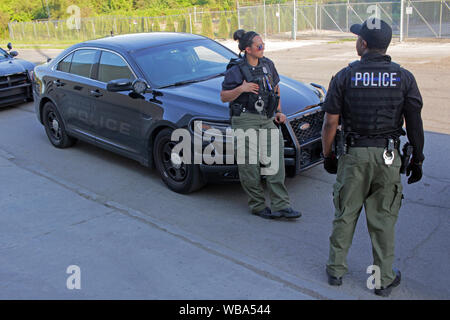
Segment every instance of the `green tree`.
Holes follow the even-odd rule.
[[[176,32],[176,31],[173,19],[171,16],[168,16],[167,21],[166,19],[166,24],[165,31],[168,32]]]
[[[239,23],[238,22],[238,18],[236,13],[233,13],[231,17],[230,28],[230,32],[229,34],[231,39],[236,30],[238,30]]]
[[[196,33],[196,28],[194,20],[192,15],[189,16],[191,17],[187,19],[190,19],[188,23],[189,25],[190,23],[190,25],[187,31],[193,33],[191,34],[196,34],[197,32]]]
[[[152,32],[157,32],[161,31],[160,25],[158,19],[156,18],[153,23],[152,30]]]
[[[180,15],[178,19],[177,33],[178,32],[187,32],[187,25],[186,16],[184,15]]]
[[[202,30],[201,34],[205,36],[210,38],[214,38],[213,26],[212,22],[212,18],[209,12],[205,13],[204,13],[202,17]]]
[[[226,16],[223,12],[220,17],[219,27],[218,36],[220,38],[225,39],[229,38],[229,34],[228,21]]]

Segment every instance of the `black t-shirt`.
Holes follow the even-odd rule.
[[[234,89],[243,83],[244,77],[238,65],[235,65],[226,71],[223,83],[222,84],[222,90],[230,90]],[[273,62],[269,59],[265,58],[268,62],[269,68],[268,72],[272,79],[274,86],[276,86],[280,81],[278,73],[275,67]]]
[[[414,147],[413,158],[418,161],[423,161],[424,157],[423,153],[424,139],[423,125],[421,117],[421,111],[423,104],[422,98],[415,79],[411,72],[401,67],[401,77],[405,82],[403,114],[405,119],[408,139]],[[342,109],[344,105],[344,98],[347,78],[351,76],[350,66],[348,66],[337,73],[330,82],[326,98],[323,105],[323,110],[330,114],[342,114]],[[360,61],[379,61],[383,60],[390,61],[390,57],[386,55],[368,53],[362,57]]]

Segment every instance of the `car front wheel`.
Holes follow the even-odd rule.
[[[178,143],[171,140],[171,135],[173,130],[169,128],[166,128],[157,134],[154,144],[153,153],[156,169],[158,170],[163,181],[170,189],[178,193],[189,193],[199,189],[205,185],[205,183],[199,168],[198,164],[173,163],[172,158],[172,149]]]
[[[66,148],[71,146],[75,144],[76,140],[75,138],[71,137],[66,133],[64,125],[62,120],[55,106],[52,102],[47,102],[43,108],[43,120],[47,136],[53,145],[58,148]]]

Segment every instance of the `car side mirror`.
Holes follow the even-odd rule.
[[[10,42],[7,44],[7,47],[10,51],[12,48],[12,44]]]
[[[16,51],[10,51],[10,53],[9,53],[12,57],[16,57],[18,54],[18,52]]]
[[[114,79],[116,80],[112,80],[107,83],[107,91],[113,92],[126,91],[132,90],[132,80],[130,79]]]

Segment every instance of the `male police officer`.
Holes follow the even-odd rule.
[[[400,176],[401,159],[399,155],[399,136],[404,134],[402,127],[405,118],[408,139],[413,148],[413,157],[407,166],[408,184],[419,181],[422,176],[422,169],[424,137],[421,115],[422,99],[413,74],[392,62],[390,56],[385,54],[392,37],[392,28],[383,21],[375,18],[370,18],[361,25],[352,25],[350,30],[359,36],[356,43],[357,54],[362,58],[340,71],[331,80],[324,107],[326,113],[322,133],[323,153],[325,158],[324,167],[330,173],[338,173],[333,192],[335,215],[330,243],[329,259],[326,268],[329,285],[340,285],[347,270],[346,256],[351,244],[356,224],[363,205],[365,209],[369,233],[371,238],[374,264],[381,269],[381,287],[375,289],[375,295],[388,296],[393,288],[399,285],[401,278],[400,270],[393,270],[394,250],[394,229],[402,199],[402,188]],[[344,137],[344,154],[340,156],[338,162],[332,148],[340,118]]]

